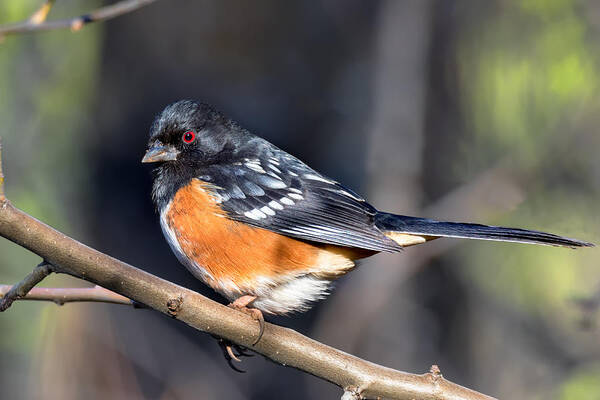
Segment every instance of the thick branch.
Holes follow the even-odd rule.
[[[152,3],[157,0],[125,0],[111,5],[102,7],[87,14],[72,18],[52,21],[45,21],[39,19],[31,18],[26,21],[0,26],[0,38],[9,35],[29,33],[40,31],[45,31],[61,29],[69,29],[76,31],[80,29],[85,25],[91,23],[111,19],[129,13]]]
[[[25,300],[50,301],[61,305],[72,302],[99,302],[117,304],[138,306],[138,304],[127,298],[119,294],[98,286],[86,288],[33,288],[23,297],[19,298],[15,300]],[[0,285],[0,297],[6,296],[13,286],[7,285]]]

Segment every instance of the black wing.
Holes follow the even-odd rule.
[[[224,165],[212,165],[206,170],[207,175],[203,177],[214,185],[215,195],[223,210],[227,212],[229,218],[295,238],[323,243],[381,251],[399,251],[401,247],[383,234],[374,224],[376,209],[355,193],[336,182],[319,174],[294,157],[272,146],[263,147],[259,157],[240,158],[240,161]]]

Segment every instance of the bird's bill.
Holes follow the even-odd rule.
[[[172,146],[160,144],[156,144],[148,149],[141,162],[144,163],[161,162],[172,161],[177,160],[177,156],[179,155],[179,151]]]

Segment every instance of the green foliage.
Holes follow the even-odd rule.
[[[539,152],[539,142],[556,140],[557,136],[571,134],[557,131],[575,120],[598,91],[598,48],[588,41],[588,30],[586,22],[576,11],[576,2],[567,0],[541,1],[528,0],[515,3],[498,16],[485,21],[484,35],[472,36],[466,31],[459,53],[460,74],[465,90],[465,119],[471,123],[476,148],[494,148],[496,157],[509,152],[517,156],[519,162],[527,166],[532,166],[546,155]]]
[[[595,400],[600,398],[600,365],[594,365],[579,371],[572,376],[563,384],[560,390],[560,394],[557,398],[560,400]]]

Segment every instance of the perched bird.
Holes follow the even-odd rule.
[[[467,223],[445,222],[378,211],[359,195],[333,180],[317,172],[299,160],[263,139],[254,135],[209,105],[184,99],[168,106],[156,117],[151,127],[148,148],[142,163],[157,163],[152,195],[159,213],[162,230],[175,255],[196,277],[232,301],[233,306],[251,313],[257,319],[262,321],[262,313],[285,314],[309,309],[312,303],[327,296],[332,282],[353,269],[356,260],[381,252],[399,252],[405,247],[442,237],[477,239],[572,247],[592,246],[593,244],[544,232]]]

